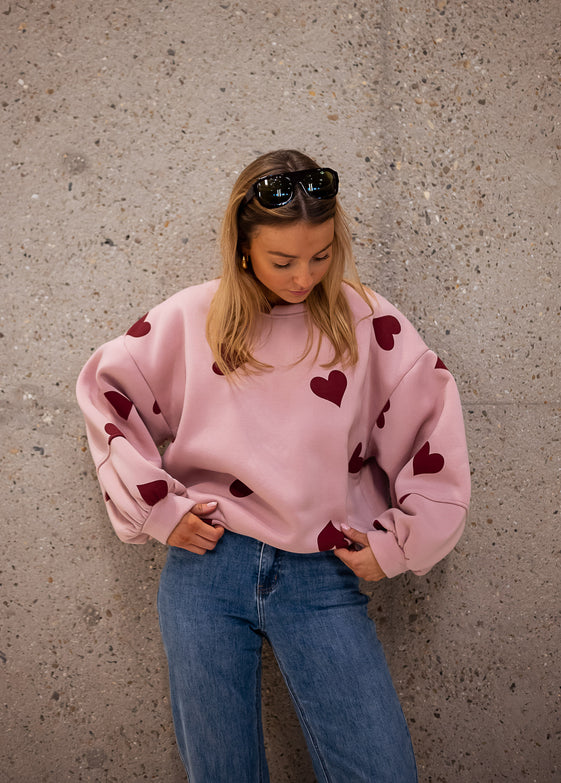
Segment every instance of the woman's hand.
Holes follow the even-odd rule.
[[[201,555],[213,550],[224,533],[224,528],[220,526],[214,526],[209,522],[204,521],[201,517],[211,513],[217,508],[217,502],[212,502],[195,504],[189,513],[184,515],[167,539],[167,544],[173,546],[185,549],[193,553]]]
[[[369,545],[368,539],[366,534],[355,530],[346,525],[341,525],[342,530],[346,538],[357,544],[362,548],[356,551],[341,548],[334,550],[334,554],[359,577],[367,581],[378,581],[386,577],[374,555]]]

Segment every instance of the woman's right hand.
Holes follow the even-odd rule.
[[[185,549],[193,553],[201,555],[213,550],[224,533],[224,528],[220,526],[214,526],[209,522],[203,521],[202,517],[215,511],[218,503],[212,502],[195,504],[189,513],[184,515],[167,539],[167,544],[173,546]]]

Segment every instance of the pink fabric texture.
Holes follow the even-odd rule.
[[[90,446],[112,524],[121,540],[140,544],[152,537],[164,543],[183,515],[198,501],[219,501],[212,518],[230,530],[292,552],[314,552],[348,544],[340,528],[343,522],[368,534],[369,543],[384,572],[391,577],[408,570],[422,575],[453,549],[463,530],[470,496],[470,477],[463,419],[456,383],[442,361],[428,348],[406,318],[379,294],[372,295],[372,311],[352,288],[344,286],[355,320],[360,357],[357,365],[326,368],[333,351],[325,338],[316,357],[315,348],[300,362],[307,341],[308,323],[306,304],[278,306],[261,316],[255,355],[272,369],[231,382],[218,372],[205,337],[206,317],[218,280],[181,291],[146,314],[122,336],[97,349],[83,369],[77,383],[77,397],[85,417]]]

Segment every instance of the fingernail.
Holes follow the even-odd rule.
[[[218,505],[217,501],[211,501],[206,503],[206,505],[210,507],[215,507]]]
[[[345,531],[347,531],[351,530],[350,526],[349,526],[346,524],[342,523],[341,525],[341,529]]]

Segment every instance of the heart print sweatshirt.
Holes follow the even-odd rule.
[[[109,516],[120,540],[141,544],[152,538],[165,543],[172,530],[196,502],[219,501],[211,519],[228,529],[290,552],[310,553],[348,545],[340,524],[364,531],[383,571],[390,577],[409,570],[422,575],[453,549],[464,528],[470,492],[470,478],[463,418],[456,384],[443,362],[429,350],[408,320],[379,294],[371,294],[372,311],[351,286],[343,285],[355,322],[360,359],[356,365],[324,367],[333,358],[330,343],[326,338],[301,361],[309,336],[306,303],[273,307],[270,313],[261,315],[254,355],[271,369],[230,380],[218,371],[205,336],[207,314],[218,280],[185,289],[150,311],[120,337],[102,346],[92,355],[79,376],[76,393],[86,421],[89,442]]]

